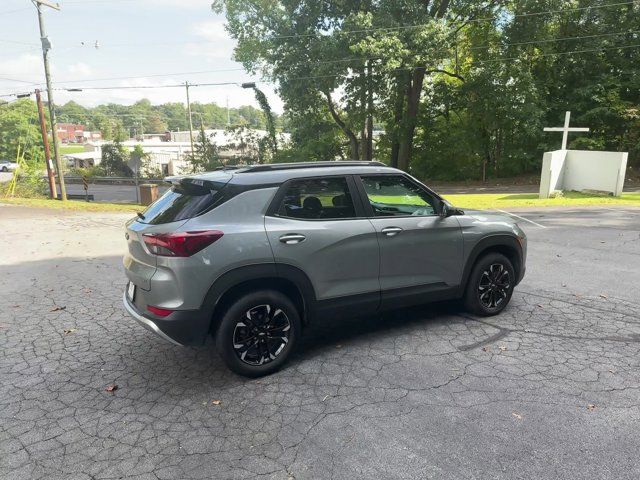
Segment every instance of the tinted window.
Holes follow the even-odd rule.
[[[277,210],[277,216],[305,219],[329,219],[352,218],[356,216],[352,198],[349,191],[346,178],[342,177],[332,177],[330,178],[319,178],[295,180],[288,183],[282,200]]]
[[[139,219],[142,223],[157,224],[168,223],[192,218],[201,214],[211,209],[221,198],[219,191],[224,184],[217,184],[213,182],[199,182],[203,185],[190,183],[183,182],[174,186],[155,202],[149,206],[147,210],[143,213],[145,219]]]
[[[416,216],[435,215],[436,213],[434,200],[428,193],[405,177],[392,175],[390,176],[379,176],[361,177],[369,200],[376,216],[407,216],[412,215]]]

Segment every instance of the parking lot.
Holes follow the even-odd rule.
[[[124,284],[121,257],[125,245],[122,214],[75,213],[0,206],[0,230],[3,238],[0,265],[0,479],[89,479],[124,478],[159,479],[262,478],[284,479],[345,478],[415,478],[480,479],[497,478],[638,479],[640,473],[640,208],[555,209],[515,212],[529,237],[528,271],[505,313],[494,318],[476,318],[449,303],[347,321],[327,319],[308,330],[301,347],[283,371],[262,379],[244,379],[228,372],[210,344],[202,348],[180,348],[164,342],[139,326],[123,312],[121,301]]]

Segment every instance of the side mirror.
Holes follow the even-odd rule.
[[[445,218],[451,215],[450,210],[446,202],[440,200],[440,204],[439,215],[441,218]]]

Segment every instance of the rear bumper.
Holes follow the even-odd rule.
[[[123,303],[126,310],[136,321],[146,329],[156,334],[165,340],[175,345],[181,346],[194,345],[202,345],[206,339],[209,332],[210,324],[210,317],[202,312],[198,311],[175,311],[165,318],[160,319],[145,315],[136,308],[129,300],[125,291],[123,295]]]

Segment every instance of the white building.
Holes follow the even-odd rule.
[[[184,157],[191,152],[191,142],[142,141],[129,140],[120,143],[128,151],[133,151],[136,146],[140,145],[145,153],[149,155],[150,166],[161,171],[165,175],[172,175],[184,173],[188,167]],[[102,150],[103,145],[111,143],[105,141],[87,142],[84,147],[85,151],[78,153],[64,155],[70,167],[87,167],[101,164]]]
[[[167,140],[160,140],[155,137],[149,138],[145,137],[144,141],[128,140],[120,143],[127,150],[132,152],[138,144],[149,156],[150,168],[160,170],[163,175],[175,175],[186,173],[189,167],[185,158],[191,151],[190,131],[179,131],[166,134]],[[245,129],[241,131],[232,133],[221,130],[205,130],[205,135],[218,147],[220,156],[223,162],[233,163],[234,159],[246,156],[248,149],[254,150],[255,139],[262,139],[269,133],[264,130]],[[84,144],[84,152],[64,155],[70,167],[88,167],[100,164],[103,145],[111,143],[104,141],[95,141]],[[279,145],[282,145],[290,140],[290,134],[278,134]],[[199,131],[193,131],[194,141],[198,139]]]

